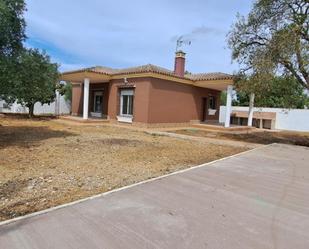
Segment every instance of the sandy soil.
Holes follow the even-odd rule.
[[[162,136],[153,136],[141,131],[136,131],[118,127],[98,125],[81,126],[62,123],[56,120],[44,119],[31,120],[20,118],[0,117],[0,220],[4,220],[72,201],[151,178],[241,152],[245,148],[240,148],[208,144]]]
[[[301,132],[279,131],[259,131],[239,134],[227,133],[213,131],[209,131],[205,130],[192,128],[193,129],[175,130],[170,132],[187,135],[201,137],[206,137],[220,139],[239,141],[250,143],[268,144],[275,143],[280,143],[297,145],[309,147],[309,132]]]

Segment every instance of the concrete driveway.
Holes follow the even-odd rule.
[[[207,165],[131,187],[79,203],[0,226],[0,248],[18,249],[25,248],[106,248],[110,249],[119,248],[209,248],[213,249],[250,248],[266,249],[270,248],[287,249],[309,248],[309,148],[275,144]]]

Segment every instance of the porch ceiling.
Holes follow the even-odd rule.
[[[231,79],[227,80],[215,80],[199,81],[195,81],[193,85],[200,87],[211,89],[215,90],[222,91],[226,90],[229,85],[233,85],[233,80],[229,80]]]
[[[97,83],[101,82],[108,81],[112,78],[111,77],[110,75],[102,74],[92,72],[88,72],[80,71],[82,72],[77,72],[67,73],[61,74],[60,80],[74,82],[79,83],[83,83],[85,78],[91,79],[90,80],[90,82],[93,83]]]

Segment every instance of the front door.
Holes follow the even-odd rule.
[[[94,92],[94,112],[97,113],[102,113],[103,107],[102,109],[103,105],[103,92]]]

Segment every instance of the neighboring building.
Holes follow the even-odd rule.
[[[309,131],[309,109],[297,109],[275,108],[255,107],[253,114],[253,126],[258,128],[284,130],[302,131],[307,132]],[[247,126],[248,120],[249,107],[233,106],[231,113],[231,123],[236,125],[240,125]],[[226,107],[221,105],[220,112],[220,117],[219,119],[220,123],[224,123],[226,116]]]
[[[233,76],[225,73],[217,73],[185,74],[185,53],[179,50],[176,54],[174,71],[149,64],[142,66],[124,69],[113,69],[100,66],[72,71],[63,73],[61,79],[72,83],[72,115],[81,116],[85,119],[92,118],[104,118],[113,121],[132,123],[141,125],[152,126],[160,125],[158,126],[181,124],[192,122],[219,122],[220,93],[228,88],[228,86],[233,84]]]
[[[39,102],[35,104],[34,109],[34,114],[37,115],[66,115],[70,114],[71,109],[71,105],[70,102],[65,100],[63,96],[57,94],[56,100],[53,102],[49,104],[45,104],[43,105]],[[0,113],[28,113],[29,111],[27,107],[23,106],[22,105],[15,102],[9,106],[5,101],[1,100],[0,101]]]

